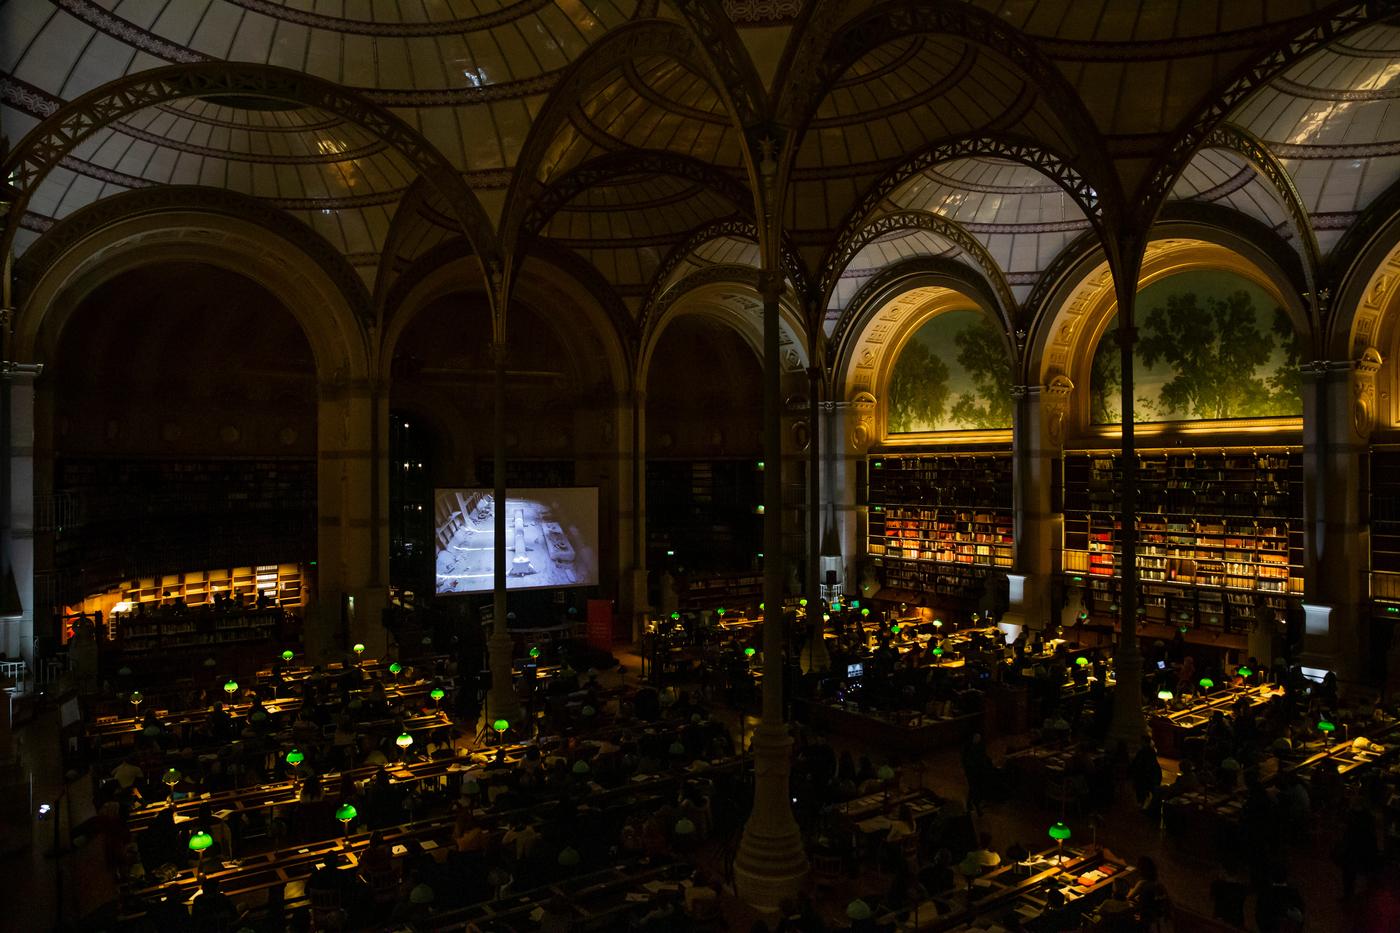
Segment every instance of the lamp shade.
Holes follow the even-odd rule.
[[[896,635],[900,633],[902,627],[899,623],[895,623],[891,625],[891,632]],[[868,610],[862,610],[863,614],[868,613]]]
[[[589,765],[586,761],[580,760],[573,763],[571,769],[572,773],[578,775],[585,775],[590,773],[591,769]]]
[[[162,777],[162,782],[172,787],[180,781],[183,776],[181,772],[175,768],[171,768],[166,771]]]
[[[211,835],[202,829],[192,834],[188,843],[188,847],[192,852],[201,853],[213,845],[213,840]]]
[[[887,781],[892,780],[895,776],[895,771],[890,765],[886,764],[881,766],[877,772],[877,778],[881,781]]]
[[[805,597],[799,599],[799,606],[805,609],[808,605],[808,601]]]
[[[440,687],[434,687],[430,692],[430,697],[435,701],[439,701],[445,697],[445,691]]]
[[[294,766],[302,763],[305,759],[304,755],[298,748],[292,748],[287,754],[285,759],[287,763]]]
[[[503,733],[509,729],[510,725],[507,719],[496,719],[493,723],[493,729],[499,733]]]
[[[344,803],[335,811],[335,818],[343,823],[348,823],[354,820],[358,815],[356,807],[350,803]]]
[[[1174,696],[1173,692],[1169,690],[1164,689],[1158,691],[1157,696],[1159,700],[1166,701],[1172,700]]]
[[[571,847],[566,847],[558,853],[557,862],[560,866],[571,867],[578,865],[580,860],[580,856],[577,850]]]
[[[936,628],[941,628],[944,624],[941,619],[934,619],[932,624]]]
[[[285,662],[289,662],[294,658],[294,653],[289,649],[285,649],[281,654],[282,660]]]
[[[1243,678],[1250,678],[1253,674],[1253,670],[1246,666],[1241,666],[1237,668],[1237,673]]]
[[[716,611],[717,615],[721,617],[725,616],[726,610],[722,607],[718,607]]]
[[[139,705],[143,700],[143,694],[139,691],[133,691],[129,699],[132,705]]]
[[[1211,689],[1216,685],[1210,677],[1200,678],[1199,685],[1202,689],[1208,690]]]
[[[1334,723],[1329,720],[1323,719],[1318,722],[1317,729],[1325,734],[1330,734],[1335,731],[1336,727]]]
[[[584,705],[581,710],[582,715],[586,717],[591,717],[596,715],[596,709],[590,705]]]
[[[532,658],[536,658],[540,657],[541,652],[538,646],[532,646],[529,650],[529,656]]]
[[[681,742],[677,741],[670,744],[668,751],[670,755],[679,757],[686,755],[685,747]]]
[[[744,653],[746,657],[753,657],[756,653],[756,649],[751,646],[744,648]]]
[[[685,836],[694,835],[696,828],[694,822],[687,818],[682,817],[674,824],[674,831],[677,836]]]
[[[413,738],[409,733],[405,732],[399,735],[395,740],[398,747],[405,749],[413,744]]]
[[[231,695],[237,692],[239,685],[235,680],[229,679],[223,684],[223,689],[226,693]]]
[[[673,611],[670,616],[673,621],[679,621],[680,617],[680,611]]]
[[[865,921],[872,918],[873,912],[868,903],[861,899],[857,898],[849,903],[846,910],[846,914],[849,919],[855,921]]]
[[[365,652],[366,648],[363,643],[357,643],[353,646],[353,650],[356,655],[361,655]]]
[[[205,668],[213,668],[217,666],[217,661],[211,656],[206,658],[202,663]]]
[[[1086,667],[1090,663],[1088,657],[1081,655],[1075,659],[1075,664],[1080,667]]]
[[[1071,838],[1071,830],[1064,822],[1056,822],[1049,828],[1048,835],[1058,843],[1065,841]]]
[[[942,646],[938,645],[933,648],[932,650],[933,656],[941,658],[944,654],[944,650]]]
[[[402,666],[396,661],[389,664],[389,670],[391,674],[398,675],[402,670]]]
[[[862,617],[867,617],[871,614],[869,608],[862,608],[860,611]]]

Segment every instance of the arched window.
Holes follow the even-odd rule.
[[[951,310],[934,315],[909,337],[890,372],[887,388],[888,408],[887,430],[891,434],[1010,428],[1012,422],[1011,367],[1003,337],[988,316],[978,310]]]
[[[1260,286],[1235,272],[1196,269],[1173,274],[1142,288],[1137,297],[1138,338],[1135,349],[1135,420],[1139,422],[1202,421],[1302,416],[1300,363],[1304,346],[1285,310]],[[1121,366],[1116,316],[1107,326],[1097,345],[1090,376],[1090,421],[1094,424],[1118,424],[1121,419]]]

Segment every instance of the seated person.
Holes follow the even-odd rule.
[[[959,869],[963,876],[970,880],[995,868],[1001,864],[1001,856],[991,848],[991,835],[983,831],[979,836],[979,847],[968,852],[960,864]]]
[[[234,902],[221,891],[219,881],[212,878],[204,878],[200,891],[194,898],[191,908],[191,916],[193,927],[196,931],[218,931],[231,929],[238,918],[239,914]]]

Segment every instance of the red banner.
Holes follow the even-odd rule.
[[[613,644],[613,631],[614,619],[613,604],[611,600],[587,600],[587,641],[592,646],[610,652]]]

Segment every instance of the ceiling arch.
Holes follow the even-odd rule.
[[[261,101],[279,101],[342,117],[393,148],[442,195],[464,235],[468,237],[483,263],[495,262],[498,251],[491,223],[481,205],[453,167],[423,137],[397,117],[337,85],[301,73],[275,68],[214,63],[173,66],[139,73],[102,86],[60,108],[21,140],[0,168],[16,190],[0,244],[0,250],[8,251],[15,238],[18,220],[46,177],[79,147],[114,122],[161,104],[197,98],[247,99]]]

